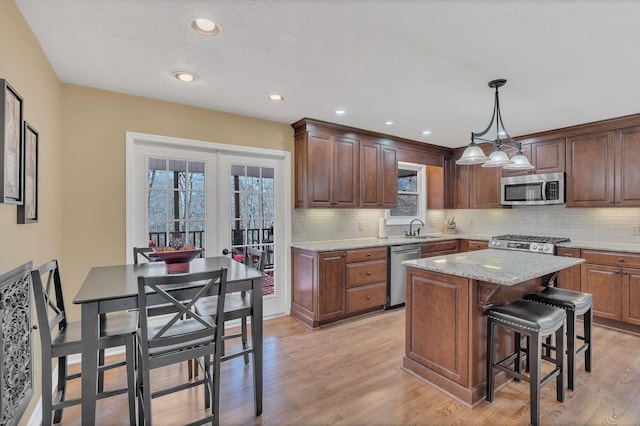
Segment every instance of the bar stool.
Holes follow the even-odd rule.
[[[591,294],[554,287],[546,287],[543,291],[525,296],[525,299],[538,303],[564,309],[567,317],[567,341],[566,341],[567,353],[568,389],[574,390],[575,382],[576,358],[584,353],[585,355],[585,371],[591,372],[591,347],[592,325],[592,296]],[[577,335],[577,317],[582,315],[584,328],[583,335]],[[580,348],[576,348],[577,339],[581,339],[584,343]],[[550,344],[550,337],[546,343]]]
[[[518,380],[522,380],[530,383],[530,420],[532,425],[538,425],[540,416],[540,389],[556,377],[556,386],[557,400],[562,402],[564,398],[563,373],[564,365],[564,356],[557,356],[564,353],[566,313],[563,309],[523,300],[517,300],[509,304],[492,308],[487,311],[487,369],[486,400],[492,403],[494,395],[494,378],[495,370],[502,371]],[[514,331],[514,351],[501,360],[496,361],[496,348],[497,326]],[[542,339],[555,333],[556,341],[556,358],[542,357]],[[542,359],[555,363],[555,369],[541,379],[541,363]],[[527,352],[527,362],[530,368],[528,377],[520,373],[520,360],[523,352]],[[527,336],[527,349],[521,348],[521,339],[522,335]],[[513,362],[513,368],[507,367]]]

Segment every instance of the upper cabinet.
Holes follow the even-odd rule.
[[[540,174],[561,172],[565,172],[565,138],[556,139],[530,142],[526,140],[521,140],[522,146],[522,153],[526,156],[529,162],[536,168],[530,171],[526,170],[522,171],[503,169],[503,177],[531,174],[530,173]],[[508,152],[510,156],[515,155],[515,149],[509,148]]]
[[[360,207],[367,207],[388,209],[397,207],[397,151],[395,147],[381,144],[370,141],[363,141],[360,145]]]
[[[601,207],[640,206],[640,175],[638,167],[640,160],[640,126],[634,126],[625,128],[576,136],[568,138],[566,149],[567,163],[566,199],[568,207]]]
[[[499,168],[483,167],[479,165],[467,166],[456,165],[455,170],[454,208],[462,209],[467,208],[477,209],[492,208],[501,208],[500,199],[500,181],[503,169]],[[492,151],[493,146],[489,144],[482,144],[480,145],[487,155]],[[456,160],[462,155],[463,149],[459,149],[455,158]]]
[[[451,149],[354,128],[307,118],[304,118],[293,124],[295,143],[295,208],[365,208],[388,209],[396,208],[398,195],[397,187],[398,161],[407,161],[421,164],[438,166],[442,170],[450,159]],[[440,198],[445,199],[447,195],[441,193]]]
[[[359,206],[358,190],[359,150],[359,139],[338,135],[314,132],[306,132],[296,136],[295,144],[296,154],[296,202],[296,207],[337,207],[354,208]]]

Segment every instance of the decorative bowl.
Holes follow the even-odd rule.
[[[189,271],[189,262],[200,255],[202,251],[202,248],[197,248],[181,250],[175,250],[170,247],[153,247],[154,252],[166,265],[168,273],[181,273]]]

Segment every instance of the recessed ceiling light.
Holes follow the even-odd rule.
[[[431,135],[432,132],[429,130],[423,130],[421,133],[422,136],[426,136]]]
[[[339,109],[335,111],[335,114],[339,115],[343,115],[346,114],[346,110],[342,109]]]
[[[396,123],[393,121],[385,121],[384,124],[386,126],[394,126]]]
[[[197,79],[196,75],[186,72],[179,71],[181,72],[176,72],[173,74],[175,78],[181,81],[186,82],[192,82],[196,80]]]
[[[200,34],[209,36],[216,35],[220,33],[220,27],[214,22],[210,20],[202,18],[197,18],[191,21],[191,25],[192,29]]]
[[[284,100],[284,97],[280,95],[276,94],[272,94],[270,95],[269,96],[269,100],[276,102],[279,102]]]

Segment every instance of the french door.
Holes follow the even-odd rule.
[[[132,247],[165,246],[176,239],[203,249],[206,256],[228,255],[238,261],[243,261],[246,247],[254,247],[264,251],[266,258],[265,278],[263,284],[264,317],[287,314],[290,298],[287,274],[282,273],[288,266],[288,260],[284,254],[291,235],[287,232],[290,200],[289,190],[290,160],[276,155],[256,155],[255,151],[245,152],[222,153],[220,145],[135,134],[127,134],[127,260],[132,263]]]

